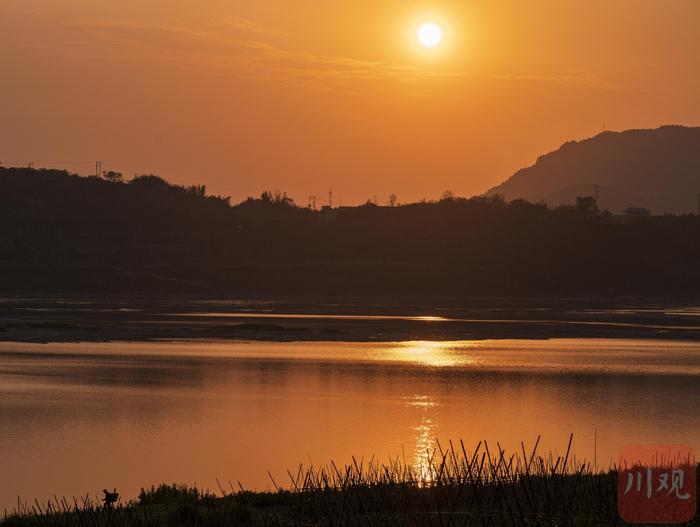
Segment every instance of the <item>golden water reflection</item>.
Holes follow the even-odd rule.
[[[7,478],[0,478],[0,510],[22,500],[99,492],[107,484],[129,499],[136,497],[141,487],[168,481],[216,488],[216,479],[238,481],[247,489],[270,489],[268,469],[278,482],[285,479],[286,470],[311,457],[317,463],[333,461],[339,466],[361,458],[385,461],[402,455],[417,477],[432,478],[430,462],[438,441],[447,450],[450,440],[463,441],[468,451],[483,440],[517,453],[523,440],[529,452],[541,434],[540,453],[564,451],[570,434],[574,433],[573,454],[577,459],[595,459],[605,468],[625,444],[686,444],[699,451],[700,343],[692,342],[597,339],[561,339],[545,341],[381,342],[133,342],[68,343],[40,344],[0,343],[0,455]]]
[[[415,435],[413,449],[413,458],[411,464],[411,469],[415,477],[421,482],[428,483],[433,480],[433,467],[432,462],[434,457],[435,447],[435,439],[438,434],[438,429],[437,416],[434,410],[437,404],[431,396],[417,394],[407,399],[406,406],[417,410],[420,414],[420,419],[417,425],[412,428]]]
[[[427,416],[423,416],[419,425],[414,428],[416,432],[414,454],[414,463],[412,468],[416,477],[422,482],[431,482],[433,478],[432,462],[434,454],[434,438],[436,435],[437,428],[431,417]]]
[[[410,342],[398,343],[393,345],[385,350],[386,359],[399,362],[406,362],[424,366],[439,367],[468,366],[477,365],[479,360],[476,356],[469,354],[462,344],[458,349],[452,342],[422,341],[414,341]]]

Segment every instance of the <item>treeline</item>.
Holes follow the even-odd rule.
[[[397,296],[700,297],[700,217],[695,215],[622,218],[598,211],[592,198],[581,198],[575,206],[551,209],[544,205],[518,201],[507,203],[497,198],[456,198],[447,193],[442,200],[381,208],[371,203],[358,207],[318,211],[296,206],[285,194],[268,192],[232,207],[228,198],[207,196],[205,187],[177,187],[156,176],[139,176],[126,183],[122,178],[85,178],[59,171],[0,168],[0,294],[178,294],[242,296],[348,295],[359,296]]]

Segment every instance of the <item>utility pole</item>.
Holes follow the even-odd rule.
[[[329,207],[331,208],[333,207],[333,203],[332,199],[333,195],[332,189],[330,189],[329,192]]]
[[[596,205],[596,206],[600,207],[599,200],[599,185],[597,184],[595,184],[594,189],[594,198]]]
[[[102,161],[97,161],[96,164],[96,177],[101,177],[102,171]]]

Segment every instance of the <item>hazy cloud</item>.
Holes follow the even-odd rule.
[[[132,58],[136,56],[143,60],[172,63],[176,66],[229,74],[244,78],[290,82],[322,89],[352,91],[352,84],[363,81],[388,80],[405,83],[432,78],[463,77],[461,73],[438,72],[409,65],[364,60],[340,56],[327,56],[291,49],[267,38],[288,35],[244,19],[227,19],[220,29],[196,29],[187,27],[147,24],[139,22],[108,19],[82,20],[75,25],[95,37],[111,44],[110,50]]]
[[[222,23],[222,25],[227,26],[233,29],[243,31],[265,35],[288,37],[290,34],[273,28],[267,27],[255,22],[243,18],[233,17],[227,17]]]
[[[519,81],[527,81],[549,83],[567,86],[576,86],[601,87],[609,88],[621,86],[608,81],[599,76],[582,73],[565,72],[557,75],[519,74],[510,74],[492,75],[488,78],[496,80]]]
[[[108,57],[123,61],[162,64],[189,70],[246,79],[288,83],[320,90],[350,93],[363,91],[368,83],[375,83],[374,90],[390,93],[409,93],[429,97],[435,92],[428,81],[451,80],[463,83],[478,80],[473,72],[437,70],[421,65],[365,60],[344,56],[318,54],[294,48],[288,33],[244,18],[228,17],[212,26],[199,28],[178,25],[158,24],[106,17],[63,21],[62,26],[82,35],[74,38],[81,46],[71,46],[72,52],[101,59]],[[610,83],[599,76],[575,72],[566,72],[558,75],[520,74],[502,74],[487,76],[491,80],[553,83],[565,86],[612,87]]]

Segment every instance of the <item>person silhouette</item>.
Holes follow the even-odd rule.
[[[112,509],[112,506],[118,502],[119,496],[115,488],[113,492],[109,492],[107,489],[103,489],[104,496],[103,500],[104,504],[104,509]]]

